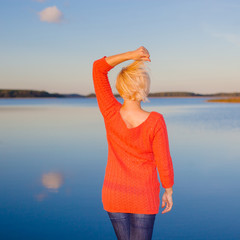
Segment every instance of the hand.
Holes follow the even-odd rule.
[[[173,203],[172,197],[172,193],[169,193],[165,191],[162,197],[162,207],[163,209],[166,205],[166,208],[162,211],[162,215],[163,214],[170,211],[172,209]]]
[[[151,62],[149,53],[147,49],[144,47],[142,46],[140,47],[136,50],[130,52],[131,58],[132,60],[139,61],[147,61]]]

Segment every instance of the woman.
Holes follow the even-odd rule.
[[[174,174],[172,160],[170,155],[167,131],[166,125],[163,116],[159,113],[154,111],[148,112],[141,108],[141,101],[146,101],[149,90],[150,79],[145,67],[145,61],[150,61],[150,56],[148,50],[141,46],[137,50],[102,58],[95,61],[93,65],[93,82],[99,108],[104,119],[108,144],[108,158],[102,190],[102,199],[103,207],[107,212],[113,226],[115,232],[118,239],[123,240],[147,240],[152,238],[153,228],[156,214],[159,212],[160,198],[159,200],[160,186],[157,175],[157,169],[159,173],[160,180],[165,191],[162,198],[162,208],[166,207],[161,213],[165,213],[171,210],[173,203],[172,199],[174,179]],[[109,83],[107,73],[115,66],[127,60],[134,60],[134,62],[121,70],[117,78],[116,87],[119,93],[124,100],[122,105],[114,96]]]

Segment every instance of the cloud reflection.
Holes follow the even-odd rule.
[[[61,173],[55,172],[48,172],[50,173],[43,174],[42,177],[42,182],[43,186],[47,188],[49,190],[54,192],[58,192],[58,190],[61,186],[63,183],[63,175]]]
[[[40,202],[44,200],[47,196],[47,194],[45,193],[40,193],[35,195],[36,200]]]
[[[45,190],[35,195],[36,200],[40,202],[44,200],[45,200],[48,195],[49,191],[50,192],[58,193],[59,189],[62,185],[64,181],[64,178],[62,173],[56,172],[50,172],[42,174],[41,178],[41,182],[42,184],[45,188]],[[47,192],[46,190],[47,188]]]

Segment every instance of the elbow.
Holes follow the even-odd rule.
[[[94,61],[93,64],[93,72],[97,72],[102,73],[101,60],[102,59],[98,59]]]
[[[98,64],[98,60],[95,60],[93,63],[93,69],[97,69],[96,68]]]
[[[94,61],[93,64],[93,68],[97,68],[95,67],[99,66],[100,60],[102,59],[98,59]]]

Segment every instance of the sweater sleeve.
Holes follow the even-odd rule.
[[[100,111],[105,119],[107,117],[114,111],[116,105],[120,103],[117,100],[114,96],[109,82],[107,74],[113,67],[107,63],[105,59],[106,57],[105,55],[104,57],[95,61],[94,60],[93,67],[93,71],[92,69],[94,87],[97,100]]]
[[[174,172],[173,165],[170,153],[167,129],[163,116],[161,114],[161,118],[159,120],[155,129],[155,133],[153,141],[153,149],[154,157],[157,167],[162,185],[165,188],[169,188],[173,186],[174,182]]]

